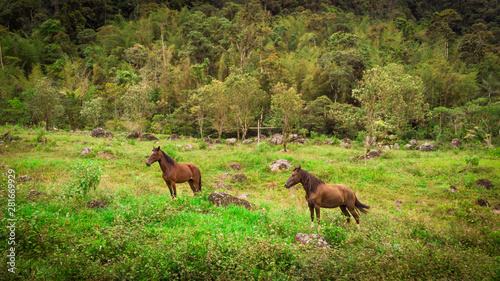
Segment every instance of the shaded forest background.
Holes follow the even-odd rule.
[[[15,124],[68,130],[89,129],[100,126],[113,130],[220,137],[235,136],[244,139],[259,120],[265,125],[277,126],[311,135],[326,134],[338,137],[363,138],[364,134],[397,134],[398,138],[428,138],[445,141],[455,137],[490,143],[498,137],[500,126],[500,4],[494,0],[434,1],[401,0],[319,1],[284,0],[240,1],[171,1],[63,0],[1,1],[0,9],[0,124]]]

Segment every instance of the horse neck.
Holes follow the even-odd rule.
[[[171,163],[170,165],[165,157],[164,158],[163,152],[160,151],[160,160],[159,158],[158,162],[163,173],[165,173],[170,169],[171,165]]]
[[[300,183],[301,183],[306,193],[306,197],[309,197],[312,193],[311,188],[311,184],[309,180],[302,178],[301,179]]]
[[[323,182],[313,176],[305,171],[303,171],[303,173],[301,176],[301,181],[300,181],[306,193],[307,198],[308,197],[317,191],[317,187],[316,185],[314,189],[313,186]]]

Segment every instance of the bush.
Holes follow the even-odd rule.
[[[107,130],[116,131],[124,131],[125,129],[125,128],[122,122],[117,119],[112,119],[114,120],[110,120],[105,123],[105,127]]]
[[[101,177],[103,173],[103,170],[100,164],[93,161],[84,161],[75,165],[72,169],[73,175],[72,179],[67,182],[66,187],[66,195],[74,197],[82,196],[87,200],[87,195],[89,191],[94,190],[98,187]]]

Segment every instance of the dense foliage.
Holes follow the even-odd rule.
[[[386,125],[381,133],[396,133],[399,138],[422,137],[444,140],[454,137],[472,137],[482,141],[498,137],[500,112],[500,8],[495,1],[355,1],[269,1],[169,1],[61,0],[57,1],[3,1],[0,6],[0,123],[31,125],[45,124],[46,128],[78,129],[104,126],[112,130],[133,130],[203,136],[228,134],[244,138],[259,119],[265,124],[276,124],[272,108],[273,88],[280,83],[296,90],[302,103],[295,129],[331,135],[353,137],[383,121]],[[355,93],[370,93],[372,84],[378,88],[373,101]],[[390,76],[376,75],[377,70]],[[384,110],[377,110],[382,103]]]

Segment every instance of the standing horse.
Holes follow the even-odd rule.
[[[311,228],[314,228],[314,209],[316,212],[318,227],[318,232],[320,229],[320,208],[334,208],[339,207],[343,213],[347,218],[347,222],[350,223],[350,212],[355,219],[359,231],[359,217],[355,210],[357,209],[365,214],[370,207],[369,206],[361,203],[356,197],[355,193],[346,185],[340,184],[330,185],[315,177],[303,169],[299,166],[294,169],[290,177],[285,184],[285,188],[289,188],[299,183],[301,183],[306,193],[306,199],[310,210],[311,218]]]
[[[149,166],[155,162],[158,161],[160,167],[163,173],[162,177],[166,183],[170,191],[173,200],[177,196],[176,189],[176,183],[183,183],[188,181],[190,186],[192,190],[195,195],[201,190],[201,173],[198,167],[191,163],[185,164],[181,164],[177,163],[170,157],[164,152],[160,150],[160,147],[156,148],[153,145],[153,149],[151,154],[146,162],[146,165]]]

